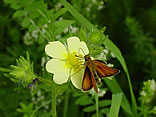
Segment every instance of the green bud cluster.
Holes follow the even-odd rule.
[[[23,58],[25,57],[20,56],[20,58],[16,60],[17,64],[15,67],[15,65],[11,65],[11,70],[9,74],[6,74],[6,76],[10,78],[13,82],[19,83],[23,85],[25,87],[32,82],[32,80],[36,77],[34,73],[33,67],[33,63],[30,62],[30,58],[28,52],[27,55],[27,59]]]

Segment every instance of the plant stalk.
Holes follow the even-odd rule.
[[[64,108],[63,117],[67,117],[68,105],[69,99],[69,95],[70,95],[69,91],[66,91],[65,101],[64,104]]]
[[[95,93],[95,97],[96,105],[96,116],[99,117],[99,115],[97,114],[99,114],[98,101],[98,93]]]
[[[55,83],[53,81],[52,90],[52,117],[57,117],[56,106],[56,98],[57,96],[55,87]]]

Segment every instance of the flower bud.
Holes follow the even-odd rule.
[[[32,82],[35,77],[36,77],[34,73],[33,66],[33,65],[30,61],[29,55],[27,52],[27,59],[25,59],[25,58],[21,56],[20,58],[16,60],[17,64],[15,67],[15,65],[11,65],[11,70],[9,74],[6,74],[6,76],[10,78],[13,82],[19,83],[23,85],[25,87]]]

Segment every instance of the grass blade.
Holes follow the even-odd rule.
[[[118,84],[116,80],[116,79],[113,78],[112,80],[106,79],[104,79],[105,82],[107,86],[110,90],[112,93],[117,93],[122,92],[122,90]],[[124,93],[123,93],[121,105],[122,109],[126,112],[128,113],[126,114],[130,114],[128,115],[133,116],[130,105],[127,98]]]
[[[73,16],[74,17],[82,24],[87,28],[90,30],[91,29],[95,26],[89,22],[89,21],[77,12],[66,0],[61,0],[66,9],[70,12]]]
[[[122,93],[116,93],[118,94],[113,94],[112,97],[112,102],[110,111],[109,116],[110,117],[118,117],[120,107],[122,98]]]

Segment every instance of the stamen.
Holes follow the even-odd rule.
[[[77,69],[81,69],[82,63],[83,65],[84,60],[82,60],[83,56],[84,55],[79,54],[78,56],[77,52],[74,51],[73,53],[68,53],[67,60],[66,61],[67,67],[71,68],[72,69],[77,71]]]

